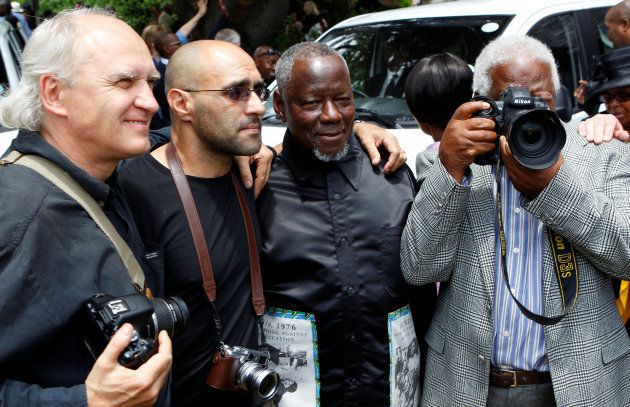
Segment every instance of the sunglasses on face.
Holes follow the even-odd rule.
[[[612,94],[605,94],[601,96],[601,101],[604,103],[608,103],[612,102],[613,99],[616,100],[621,103],[626,102],[630,99],[630,92],[618,92],[620,93]]]
[[[223,92],[231,99],[237,101],[245,101],[249,100],[251,93],[253,92],[257,95],[260,100],[264,102],[268,100],[270,96],[270,90],[263,85],[254,87],[252,90],[245,86],[238,86],[232,87],[225,89],[219,89],[185,90],[183,91],[190,92]]]
[[[274,55],[281,56],[281,53],[278,51],[274,49],[269,49],[259,54],[255,57],[268,56],[272,56]]]

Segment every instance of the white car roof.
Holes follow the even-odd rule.
[[[449,2],[429,4],[361,15],[346,20],[334,26],[333,29],[368,24],[375,24],[392,21],[412,20],[422,18],[429,18],[467,16],[510,15],[516,16],[521,20],[526,21],[530,17],[539,13],[552,14],[570,10],[601,7],[607,7],[617,4],[620,0],[591,0],[587,1],[565,0],[529,0],[525,1],[507,0],[459,0]]]

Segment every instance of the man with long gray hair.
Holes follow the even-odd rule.
[[[535,406],[630,406],[630,340],[621,322],[611,288],[611,277],[629,279],[630,267],[630,146],[617,140],[598,145],[589,143],[568,126],[546,127],[552,116],[545,109],[519,132],[516,123],[508,136],[503,129],[498,135],[493,120],[476,115],[491,105],[486,101],[472,101],[459,107],[446,127],[435,164],[419,169],[421,186],[403,233],[401,258],[405,280],[416,285],[442,281],[437,310],[426,338],[429,346],[422,406],[460,405],[530,407]],[[552,52],[538,40],[524,36],[504,36],[488,44],[479,55],[474,68],[473,91],[496,102],[506,90],[519,88],[544,101],[550,110],[555,110],[555,95],[560,83]],[[566,144],[544,163],[537,164],[516,154],[515,140],[528,144],[528,151],[563,137],[566,132]],[[500,164],[476,165],[477,159],[499,147]],[[513,105],[529,101],[522,96],[513,98]]]
[[[268,185],[256,202],[263,239],[262,255],[263,283],[267,304],[275,309],[265,316],[265,335],[270,344],[288,356],[288,361],[279,360],[278,373],[297,382],[297,387],[284,394],[279,406],[415,406],[419,395],[421,338],[425,319],[430,318],[433,297],[430,286],[426,291],[412,293],[402,278],[399,253],[401,232],[415,192],[414,176],[406,165],[386,176],[383,168],[384,160],[374,168],[353,133],[354,102],[348,69],[344,59],[325,44],[301,43],[289,48],[279,60],[276,70],[278,86],[274,99],[275,112],[287,125],[282,152],[276,161]],[[425,307],[412,308],[421,301]],[[412,297],[416,302],[409,308]]]
[[[159,334],[156,354],[135,371],[119,365],[119,355],[132,339],[131,324],[122,324],[103,351],[94,345],[90,351],[83,340],[94,327],[82,319],[86,302],[99,292],[113,296],[140,295],[142,274],[132,255],[118,255],[130,249],[119,242],[116,247],[76,200],[58,185],[75,183],[67,188],[101,211],[104,228],[124,238],[138,259],[143,252],[130,212],[115,187],[116,167],[120,160],[144,153],[149,149],[149,120],[158,107],[152,95],[152,86],[159,77],[144,42],[129,26],[102,10],[82,9],[63,13],[39,25],[22,53],[22,80],[0,103],[0,124],[21,129],[0,166],[0,331],[0,406],[52,405],[85,406],[146,406],[154,404],[167,378],[171,362],[171,343],[165,331]],[[54,183],[28,166],[34,163],[46,167],[61,180]],[[125,310],[111,305],[114,315]],[[136,270],[133,282],[127,265]]]

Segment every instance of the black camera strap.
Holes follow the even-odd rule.
[[[222,340],[221,322],[214,303],[216,296],[216,284],[214,279],[208,247],[200,220],[187,178],[183,171],[182,166],[173,142],[169,142],[165,147],[168,164],[185,213],[196,251],[202,276],[204,291],[212,307],[214,321],[220,340]],[[252,218],[243,189],[234,173],[230,172],[233,184],[235,188],[246,228],[250,263],[250,274],[252,294],[252,306],[260,322],[265,307],[259,258]]]
[[[579,291],[578,283],[579,277],[579,271],[574,251],[570,242],[569,242],[551,228],[546,227],[552,250],[557,281],[562,300],[562,314],[549,317],[537,314],[526,308],[516,297],[512,291],[509,281],[509,277],[506,265],[506,239],[503,225],[503,221],[501,199],[501,185],[500,162],[497,162],[495,175],[497,192],[497,221],[499,232],[501,251],[501,266],[503,275],[508,291],[523,314],[529,319],[542,325],[554,325],[564,318],[570,310],[576,303]],[[566,304],[570,304],[568,308]]]

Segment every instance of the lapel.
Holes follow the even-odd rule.
[[[468,204],[467,219],[470,224],[479,257],[479,262],[481,277],[491,307],[494,303],[495,275],[495,207],[493,191],[493,180],[491,174],[493,166],[475,166],[479,170],[474,172],[472,186]]]

